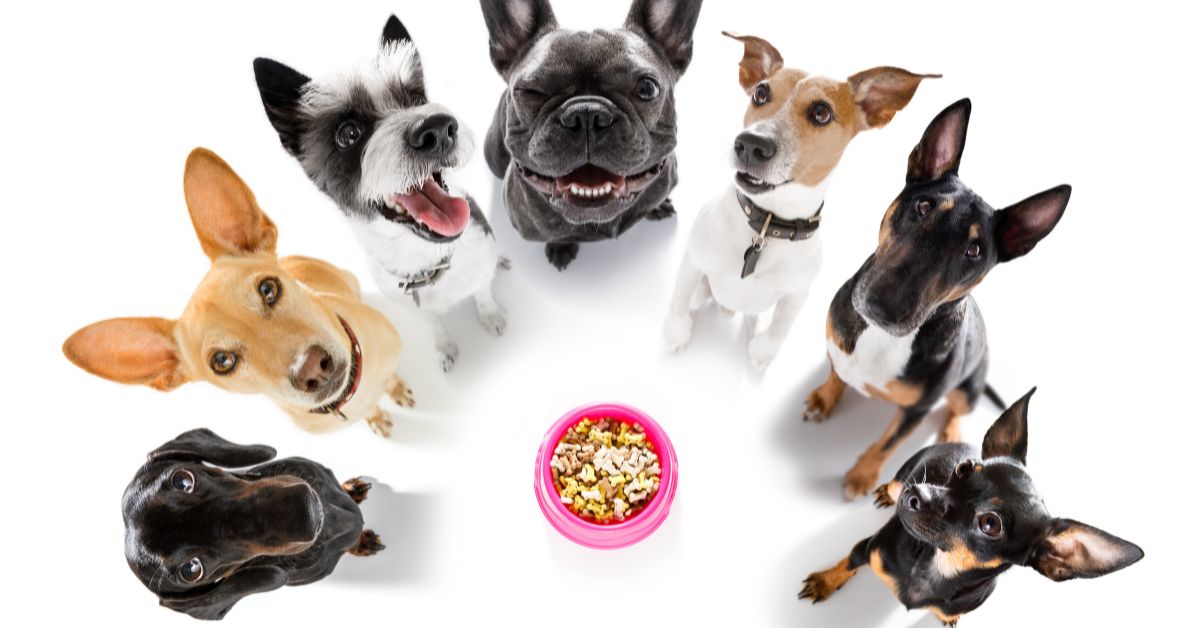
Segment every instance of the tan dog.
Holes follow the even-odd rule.
[[[310,257],[276,257],[277,228],[258,206],[250,189],[218,155],[199,147],[188,156],[184,177],[185,199],[201,246],[213,262],[178,321],[160,318],[121,318],[97,322],[74,333],[63,345],[63,353],[78,366],[91,373],[119,383],[142,384],[167,392],[186,382],[204,380],[231,392],[267,395],[290,414],[300,427],[311,432],[325,432],[364,418],[375,432],[388,437],[392,422],[378,404],[385,394],[402,406],[413,406],[412,393],[394,371],[402,344],[396,330],[384,316],[360,300],[358,282],[352,274]]]

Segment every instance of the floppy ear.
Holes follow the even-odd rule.
[[[299,104],[304,86],[310,82],[310,78],[286,65],[267,58],[255,58],[253,64],[255,77],[265,111],[270,122],[278,134],[282,145],[289,154],[297,157],[301,152],[301,137],[308,123],[300,113]]]
[[[967,128],[971,110],[971,103],[969,99],[962,99],[943,110],[928,126],[920,142],[912,151],[909,158],[907,181],[911,183],[921,181],[933,181],[941,178],[949,173],[957,173],[966,139]]]
[[[693,34],[701,7],[702,0],[634,0],[625,23],[626,28],[640,33],[662,50],[668,61],[678,74],[683,74],[690,62],[693,48],[692,43]]]
[[[276,227],[258,206],[252,192],[227,163],[214,153],[204,148],[196,148],[189,155],[185,166],[184,181],[185,197],[194,227],[203,249],[211,260],[227,255],[236,256],[262,252],[274,253],[277,234]]]
[[[197,619],[210,620],[221,620],[237,602],[249,595],[279,589],[287,583],[287,572],[277,566],[255,566],[240,569],[209,588],[202,588],[202,592],[196,595],[160,596],[160,605],[176,611],[185,613]]]
[[[860,129],[883,127],[891,120],[896,113],[909,103],[921,81],[926,78],[941,78],[940,74],[915,74],[897,67],[876,67],[856,74],[848,78],[848,82],[857,106],[864,115]]]
[[[183,369],[178,347],[173,335],[175,322],[167,319],[146,317],[112,319],[94,323],[75,332],[63,344],[62,351],[71,362],[88,372],[106,379],[126,384],[142,384],[164,391],[172,390],[190,379]]]
[[[483,15],[489,34],[489,44],[490,56],[494,66],[502,77],[507,78],[510,70],[522,57],[530,45],[546,32],[558,27],[548,0],[480,0]]]
[[[1096,528],[1068,519],[1054,519],[1048,523],[1041,539],[1034,548],[1027,565],[1053,581],[1063,581],[1075,578],[1091,578],[1103,576],[1133,564],[1143,558],[1144,552],[1136,545]]]
[[[1000,262],[1005,262],[1026,254],[1055,227],[1065,211],[1071,192],[1070,185],[1061,185],[1035,195],[1003,210],[997,212],[998,227],[995,233]]]
[[[185,460],[209,462],[221,467],[234,468],[247,467],[271,460],[276,454],[276,449],[265,445],[240,445],[228,441],[206,428],[197,428],[184,433],[147,454],[148,461],[165,460]]]
[[[1034,387],[1004,411],[988,430],[984,439],[982,449],[983,458],[1008,457],[1015,459],[1022,464],[1026,464],[1028,408],[1030,399],[1036,390]]]
[[[744,44],[744,54],[739,64],[739,82],[743,89],[748,93],[759,83],[773,75],[783,67],[783,58],[776,48],[765,40],[754,36],[740,36],[727,31],[721,33]]]

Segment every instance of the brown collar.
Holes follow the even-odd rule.
[[[779,218],[772,213],[756,205],[745,195],[740,191],[736,192],[739,204],[747,217],[748,223],[752,230],[764,237],[770,237],[794,241],[808,239],[816,232],[820,225],[823,203],[812,217],[792,220],[784,220]]]
[[[320,407],[310,410],[310,413],[319,414],[333,414],[337,416],[343,421],[348,421],[347,417],[341,412],[341,408],[352,398],[360,384],[362,371],[362,351],[358,339],[349,325],[342,317],[337,316],[343,326],[349,338],[351,345],[351,361],[349,369],[349,381],[346,387],[337,399]]]

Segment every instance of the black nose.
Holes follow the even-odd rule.
[[[446,114],[435,114],[425,119],[410,132],[408,139],[410,146],[419,153],[426,153],[434,155],[444,155],[452,150],[456,139],[458,124],[455,118]]]
[[[776,143],[770,138],[744,131],[735,138],[734,146],[735,156],[748,167],[763,165],[773,157],[777,149]]]
[[[328,386],[335,371],[333,359],[327,351],[316,345],[307,348],[300,361],[290,369],[289,380],[295,389],[308,393],[314,393]]]
[[[573,132],[597,132],[605,130],[613,124],[615,117],[608,106],[596,100],[571,100],[560,110],[559,117],[560,125]]]
[[[911,494],[908,498],[907,502],[907,506],[909,510],[916,511],[921,511],[921,501],[919,497],[915,494]]]

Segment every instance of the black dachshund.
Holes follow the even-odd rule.
[[[277,451],[266,445],[238,445],[221,438],[208,429],[194,429],[150,452],[148,459],[125,491],[122,508],[126,531],[126,558],[132,570],[166,607],[199,619],[220,620],[242,597],[291,585],[309,584],[330,574],[344,553],[369,557],[384,548],[376,534],[363,528],[363,519],[357,504],[364,500],[371,485],[357,478],[340,484],[328,468],[302,457],[270,461]]]

